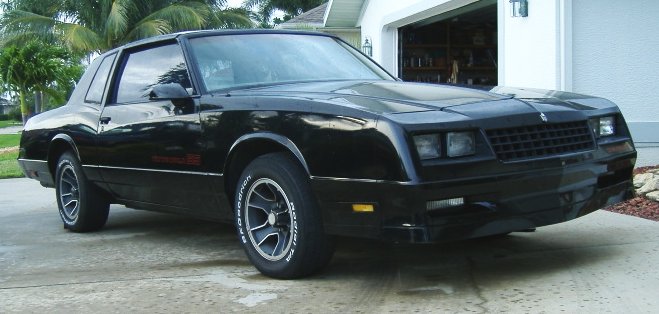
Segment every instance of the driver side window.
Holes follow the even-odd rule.
[[[153,87],[158,84],[163,84],[176,83],[180,84],[191,94],[193,93],[192,86],[190,81],[187,67],[181,49],[178,44],[171,44],[167,45],[155,47],[144,50],[130,52],[123,57],[123,64],[118,82],[114,99],[114,103],[132,103],[149,101],[149,94]]]

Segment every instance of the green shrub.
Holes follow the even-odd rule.
[[[9,119],[18,121],[22,121],[22,115],[20,109],[20,107],[17,107],[13,109],[8,113]]]

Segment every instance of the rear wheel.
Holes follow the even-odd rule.
[[[105,194],[87,180],[75,155],[70,152],[66,152],[59,159],[56,170],[56,195],[59,212],[65,228],[77,232],[85,232],[98,230],[104,226],[107,220],[109,209],[109,202]]]
[[[240,240],[249,259],[259,271],[270,277],[286,279],[302,277],[318,271],[328,263],[333,253],[333,246],[330,238],[324,234],[321,216],[309,186],[308,179],[301,167],[285,153],[274,153],[259,157],[247,166],[238,183],[236,198],[236,223]]]

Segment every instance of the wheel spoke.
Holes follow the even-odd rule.
[[[256,245],[260,247],[267,239],[273,236],[278,236],[278,233],[277,232],[273,232],[268,234]]]
[[[278,194],[279,194],[277,190],[270,184],[265,184],[265,185],[270,192],[273,196],[273,197],[272,201],[275,202],[279,199]]]
[[[277,229],[276,229],[269,225],[265,227],[251,232],[255,240],[258,241],[259,245],[266,238],[272,234],[277,233]]]
[[[62,176],[62,178],[61,180],[68,185],[69,185],[70,188],[78,186],[77,185],[75,179],[73,179],[66,177]]]
[[[75,174],[72,170],[68,169],[63,174],[62,179],[66,182],[75,187],[78,187],[77,178]]]
[[[272,202],[272,201],[264,197],[260,194],[258,192],[254,191],[249,200],[248,206],[252,207],[257,208],[262,210],[266,215],[269,214]]]
[[[250,232],[259,230],[260,229],[265,228],[268,224],[267,220],[261,225],[257,226],[250,229],[249,230]]]
[[[254,189],[253,193],[254,193],[263,199],[269,202],[274,202],[276,199],[274,197],[274,194],[267,184],[262,184],[266,186],[266,191],[259,191],[259,189],[258,187]],[[273,197],[271,198],[267,197],[264,192],[268,192],[273,195]]]
[[[285,248],[288,237],[290,233],[284,231],[280,231],[278,234],[278,240],[272,254],[273,256],[278,255],[277,248],[278,250],[279,247],[280,251],[279,253],[283,252],[284,248]]]
[[[78,207],[76,203],[76,206],[71,210],[70,211],[70,216],[74,217],[76,216],[78,211]]]
[[[73,203],[75,203],[77,206],[77,200],[75,199],[71,199],[73,200],[68,201],[64,206],[68,208],[70,204],[71,205]]]

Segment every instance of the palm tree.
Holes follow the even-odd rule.
[[[19,45],[8,46],[0,51],[0,82],[0,92],[10,91],[18,95],[19,99],[23,122],[24,124],[30,114],[26,97],[30,94],[37,92],[46,94],[54,97],[61,102],[66,97],[61,93],[65,93],[72,89],[74,81],[78,79],[82,73],[82,67],[75,61],[73,56],[63,47],[44,44],[42,42],[30,41]]]
[[[179,31],[207,28],[236,27],[248,27],[252,25],[248,17],[229,10],[222,10],[226,0],[189,1],[185,2],[172,0],[14,0],[14,7],[3,16],[0,23],[4,44],[23,41],[27,38],[38,38],[62,43],[73,50],[88,53],[105,51],[134,40]]]
[[[268,22],[276,10],[282,10],[285,14],[284,21],[296,16],[320,5],[328,0],[245,0],[242,5],[248,9],[257,9],[258,19],[262,24]]]

